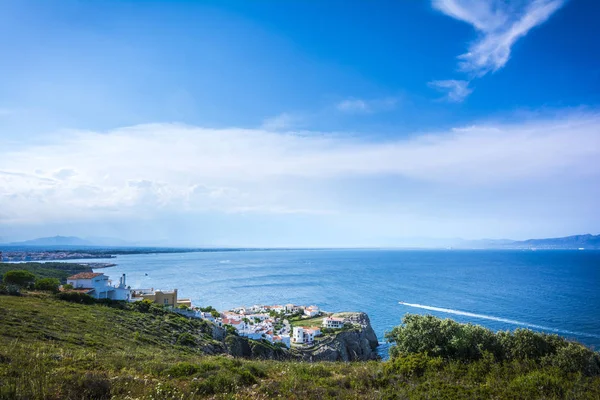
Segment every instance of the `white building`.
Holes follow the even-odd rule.
[[[270,318],[269,314],[259,313],[257,314],[250,314],[246,315],[246,318],[253,322],[257,319],[261,322],[262,322]]]
[[[271,305],[271,310],[277,312],[277,313],[281,313],[281,312],[285,311],[285,307],[281,305],[273,305],[272,307]]]
[[[129,301],[131,298],[131,291],[126,285],[126,277],[124,273],[120,278],[118,286],[112,286],[108,276],[102,274],[104,273],[82,272],[67,278],[67,283],[73,286],[74,290],[88,294],[97,299],[108,299]]]
[[[211,321],[212,322],[216,321],[215,320],[215,317],[209,312],[204,312],[200,311],[198,314],[199,318]]]
[[[299,311],[301,307],[290,303],[291,304],[286,304],[284,307],[284,309],[286,313],[295,313]]]
[[[321,334],[319,327],[294,327],[293,330],[292,343],[299,344],[312,344],[315,337]]]
[[[325,328],[334,329],[338,329],[343,328],[346,319],[342,318],[327,317],[323,319],[322,326]]]
[[[319,308],[315,305],[311,305],[311,306],[305,308],[304,311],[304,315],[311,317],[317,316],[320,312]]]
[[[237,331],[243,331],[246,329],[246,325],[244,321],[235,319],[222,318],[221,325],[230,325],[234,327]]]
[[[242,315],[232,312],[223,312],[221,315],[223,319],[233,320],[240,321],[244,319],[245,317],[246,316]]]
[[[283,343],[288,349],[290,346],[290,336],[288,335],[277,335],[273,336],[273,343]]]

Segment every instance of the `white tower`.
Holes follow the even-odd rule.
[[[301,327],[294,327],[293,330],[293,342],[296,343],[303,343],[304,341],[304,329]]]

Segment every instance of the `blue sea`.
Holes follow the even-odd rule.
[[[304,305],[315,304],[327,311],[364,311],[368,314],[380,341],[384,343],[384,333],[400,323],[406,313],[430,314],[483,325],[494,330],[510,330],[522,327],[558,334],[600,349],[600,251],[547,251],[377,250],[271,250],[127,255],[105,261],[116,262],[119,266],[100,270],[116,280],[122,273],[127,274],[128,284],[135,288],[178,289],[180,298],[191,298],[195,305],[211,305],[221,310],[243,305],[296,303]],[[387,344],[382,344],[379,352],[387,356]]]

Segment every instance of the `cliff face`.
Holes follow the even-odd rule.
[[[235,335],[227,334],[225,329],[216,325],[212,325],[212,336],[218,344],[214,346],[215,351],[211,352],[205,350],[208,354],[225,353],[235,357],[239,357],[253,359],[262,359],[287,360],[292,358],[289,350],[284,348],[278,347],[266,342],[253,340]]]
[[[350,329],[345,329],[329,335],[312,347],[287,349],[275,346],[271,344],[234,335],[226,334],[225,329],[213,325],[212,337],[217,341],[222,343],[222,347],[217,346],[206,353],[212,354],[222,352],[237,357],[257,359],[290,360],[294,359],[311,362],[322,361],[363,361],[380,359],[377,351],[378,341],[375,333],[370,324],[369,318],[367,314],[360,312],[352,313],[348,312],[333,314],[333,316],[349,320],[354,326]]]
[[[254,359],[287,360],[291,358],[289,350],[284,348],[279,347],[260,341],[252,340],[242,337],[230,335],[225,338],[225,344],[227,348],[227,353],[235,357],[240,357]]]
[[[294,349],[294,353],[298,355],[302,360],[311,362],[320,361],[363,361],[380,359],[376,350],[379,344],[375,333],[372,328],[367,314],[362,313],[339,313],[332,315],[335,317],[345,318],[351,321],[355,325],[353,329],[343,330],[325,339],[314,346],[306,349]]]

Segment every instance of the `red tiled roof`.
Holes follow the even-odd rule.
[[[86,272],[82,272],[74,275],[67,278],[68,280],[87,279],[91,279],[95,277],[103,275],[103,273]]]

